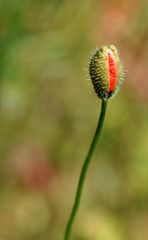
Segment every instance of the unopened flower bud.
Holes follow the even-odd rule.
[[[96,49],[91,58],[89,66],[89,71],[90,77],[97,95],[99,97],[103,100],[106,100],[111,97],[116,93],[123,78],[123,67],[117,50],[115,46],[111,45],[109,46],[105,46],[99,49]]]

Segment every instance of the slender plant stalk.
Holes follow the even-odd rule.
[[[100,113],[99,120],[97,125],[96,132],[95,133],[91,144],[87,155],[83,165],[79,179],[79,180],[76,193],[74,204],[66,227],[64,238],[64,240],[69,240],[71,232],[75,217],[79,207],[82,193],[83,188],[86,176],[87,171],[92,157],[94,151],[100,135],[102,127],[104,122],[107,105],[107,100],[102,100],[101,112]]]

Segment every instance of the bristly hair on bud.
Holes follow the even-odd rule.
[[[89,74],[95,91],[98,97],[102,99],[102,100],[106,100],[110,98],[115,95],[115,94],[118,90],[119,86],[123,79],[123,66],[119,56],[119,54],[115,46],[113,45],[109,45],[111,46],[105,46],[98,49],[98,48],[93,52],[89,65]]]

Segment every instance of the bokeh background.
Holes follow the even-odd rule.
[[[74,0],[0,0],[0,240],[58,240],[63,239],[64,230],[72,205],[80,170],[96,127],[101,102],[96,96],[91,85],[87,79],[87,63],[91,52],[95,47],[110,44],[115,44],[120,51],[125,71],[125,80],[118,95],[109,102],[105,123],[100,142],[96,150],[87,176],[80,209],[74,227],[71,239],[76,240],[148,240],[148,234],[148,79],[148,0],[126,0],[122,1],[114,0]]]

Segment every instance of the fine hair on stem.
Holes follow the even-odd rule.
[[[70,216],[66,227],[64,236],[64,240],[69,240],[70,238],[71,233],[73,225],[78,209],[80,205],[81,197],[83,189],[86,176],[88,168],[90,163],[95,149],[98,142],[103,125],[104,122],[107,105],[107,100],[102,100],[101,111],[99,115],[99,118],[96,130],[90,146],[84,162],[80,175],[78,183],[75,197],[74,202]]]

